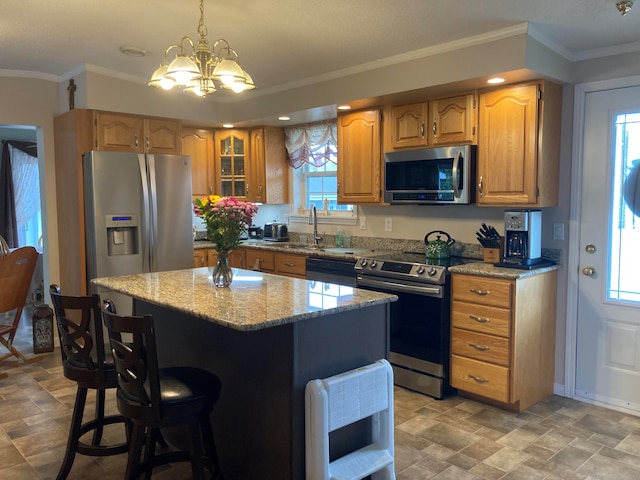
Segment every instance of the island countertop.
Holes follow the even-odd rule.
[[[99,287],[127,295],[135,299],[170,308],[198,318],[240,331],[253,331],[345,311],[354,310],[397,300],[397,296],[338,285],[234,268],[234,277],[230,288],[216,288],[211,281],[212,266],[192,269],[98,278],[90,281]]]

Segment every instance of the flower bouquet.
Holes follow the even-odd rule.
[[[232,271],[228,264],[228,253],[240,246],[240,236],[245,233],[252,224],[252,220],[258,209],[255,203],[241,201],[234,197],[222,197],[215,195],[211,195],[194,201],[194,213],[205,221],[207,232],[207,239],[213,243],[218,255],[218,260],[213,273],[214,283],[218,286],[227,286],[231,283]]]

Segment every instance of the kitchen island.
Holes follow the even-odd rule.
[[[212,422],[224,475],[228,479],[295,480],[304,479],[304,389],[308,380],[327,377],[389,356],[389,302],[397,300],[395,296],[354,288],[239,269],[234,269],[234,279],[230,288],[215,288],[211,280],[211,267],[94,279],[92,284],[133,297],[135,314],[153,314],[161,366],[188,365],[207,369],[218,375],[222,383],[221,397],[212,414]],[[342,449],[364,441],[367,430],[360,425],[332,437],[333,453],[340,455]]]

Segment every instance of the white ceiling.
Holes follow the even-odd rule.
[[[465,38],[514,27],[527,21],[535,36],[570,60],[640,49],[640,2],[624,18],[616,9],[615,0],[247,0],[205,0],[205,22],[209,30],[209,41],[225,37],[238,52],[242,66],[249,72],[260,89],[278,90],[293,83],[304,84],[346,69],[366,68],[365,64],[402,54]],[[62,80],[88,65],[127,76],[135,81],[145,82],[161,61],[166,47],[179,41],[184,34],[196,39],[199,10],[199,0],[19,0],[2,9],[0,36],[0,76],[6,70],[29,71],[31,75]],[[118,51],[121,44],[143,47],[148,52],[144,58],[127,57]]]

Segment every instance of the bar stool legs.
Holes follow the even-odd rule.
[[[96,405],[95,418],[83,424],[82,420],[86,403],[88,388],[78,386],[75,400],[67,446],[62,465],[56,478],[60,480],[66,479],[72,467],[76,453],[92,456],[104,456],[120,454],[128,452],[128,442],[105,446],[100,445],[102,437],[104,426],[112,424],[125,422],[125,418],[120,415],[105,416],[104,412],[105,402],[105,389],[96,389]],[[79,440],[82,436],[93,430],[92,443],[88,444]]]

